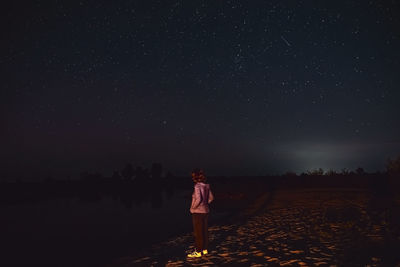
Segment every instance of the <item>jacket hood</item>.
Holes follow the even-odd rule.
[[[195,187],[205,188],[209,189],[211,187],[209,186],[211,185],[207,184],[201,182],[199,182],[195,184]]]

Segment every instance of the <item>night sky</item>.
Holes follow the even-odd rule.
[[[386,159],[400,154],[400,87],[400,5],[398,1],[194,1],[14,1],[2,7],[1,18],[2,40],[0,44],[1,91],[0,96],[2,129],[0,135],[1,179],[36,179],[51,175],[55,178],[78,177],[81,171],[98,172],[108,176],[129,162],[136,166],[150,167],[152,162],[158,162],[176,175],[188,175],[193,167],[202,167],[208,175],[253,175],[276,174],[292,171],[299,172],[317,168],[341,170],[362,167],[367,171],[383,170]]]

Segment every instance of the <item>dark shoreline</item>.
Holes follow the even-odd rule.
[[[151,249],[139,255],[127,255],[123,258],[117,259],[108,267],[159,266],[185,266],[194,264],[203,266],[238,265],[247,266],[251,263],[272,264],[296,264],[311,266],[315,264],[331,264],[339,266],[352,266],[368,264],[395,266],[400,263],[400,259],[395,248],[400,247],[400,195],[398,194],[393,198],[385,196],[378,196],[369,190],[361,188],[350,188],[342,187],[318,188],[305,188],[277,189],[272,200],[268,194],[259,196],[252,204],[257,207],[254,213],[241,214],[242,220],[228,220],[224,223],[211,225],[210,255],[197,259],[186,259],[186,253],[192,249],[193,239],[190,234],[185,234],[157,244]],[[288,256],[287,246],[291,247],[292,256]],[[243,239],[253,241],[242,243]]]
[[[307,190],[322,193],[338,190],[351,192],[356,190],[369,192],[374,197],[379,209],[387,203],[392,194],[395,187],[391,187],[386,174],[349,175],[340,175],[332,177],[326,176],[294,176],[272,177],[210,177],[209,179],[212,189],[215,194],[215,201],[211,204],[210,227],[218,227],[226,225],[243,223],[249,219],[268,210],[268,206],[274,198],[276,193],[283,189],[289,191]],[[106,245],[102,250],[102,243],[107,240],[100,240],[96,242],[94,247],[89,247],[87,253],[79,250],[77,261],[76,266],[105,266],[126,255],[130,257],[150,252],[152,247],[164,241],[184,235],[191,235],[192,228],[189,210],[190,200],[193,184],[189,179],[175,177],[168,182],[176,185],[171,195],[184,194],[181,204],[187,203],[187,207],[180,208],[179,225],[170,227],[167,231],[162,231],[163,224],[159,225],[160,234],[146,237],[134,237],[130,234],[119,240],[107,233],[110,238],[106,241],[117,242],[115,246]],[[150,208],[160,196],[160,191],[163,195],[168,196],[166,183],[160,183],[156,194],[146,194],[146,191],[141,192],[142,199],[135,199],[134,193],[138,191],[135,182],[119,182],[110,187],[110,181],[98,181],[95,185],[76,181],[69,181],[70,187],[62,188],[63,182],[53,182],[46,189],[59,200],[68,199],[71,192],[79,192],[89,199],[81,199],[79,194],[73,196],[86,205],[94,204],[105,197],[120,201],[124,205],[131,203],[135,207],[135,201],[140,200],[139,205],[145,203]],[[38,206],[46,202],[55,202],[51,199],[44,198],[31,202],[29,198],[25,198],[31,206]],[[18,207],[18,203],[3,203],[0,207],[7,208]],[[143,187],[151,189],[154,183],[150,182]],[[58,266],[68,266],[67,262],[71,262],[71,258]],[[65,194],[58,194],[57,188],[64,190]],[[54,266],[54,262],[50,264],[42,264],[42,266]],[[112,194],[115,189],[120,193]],[[30,184],[24,184],[28,190]],[[36,192],[29,195],[34,197]],[[98,252],[102,256],[95,256]],[[7,189],[3,187],[3,191]]]

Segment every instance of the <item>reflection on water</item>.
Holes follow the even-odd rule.
[[[181,190],[174,192],[167,188],[159,186],[152,186],[150,190],[141,190],[126,186],[122,186],[117,190],[113,190],[114,194],[103,195],[91,190],[92,194],[85,193],[69,198],[58,199],[13,205],[0,205],[0,225],[3,233],[0,241],[1,247],[6,248],[4,255],[0,260],[0,266],[15,265],[70,266],[101,266],[113,259],[122,255],[128,251],[144,248],[156,241],[190,229],[191,223],[188,208],[190,206],[189,191]]]

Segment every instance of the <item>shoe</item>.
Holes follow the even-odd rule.
[[[187,255],[187,257],[192,258],[193,258],[201,257],[203,255],[199,252],[195,251]]]
[[[206,249],[202,251],[203,256],[204,255],[208,254],[208,250]]]

